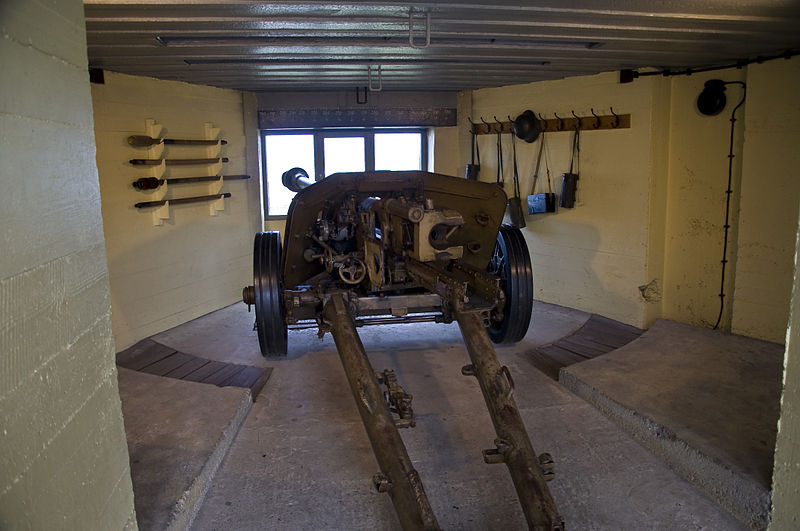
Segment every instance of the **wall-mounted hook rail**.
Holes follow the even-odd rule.
[[[542,132],[557,132],[572,131],[576,129],[585,130],[602,130],[631,128],[631,114],[617,114],[611,109],[611,115],[597,115],[592,108],[590,116],[579,116],[572,111],[572,118],[561,118],[554,112],[555,119],[546,119],[540,114],[538,115],[542,126]],[[478,135],[504,133],[513,133],[513,119],[502,123],[495,117],[495,123],[488,123],[480,116],[481,123],[475,123],[469,120],[472,133]]]

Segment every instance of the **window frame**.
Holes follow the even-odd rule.
[[[316,182],[325,179],[324,158],[324,138],[360,137],[364,139],[365,171],[375,171],[375,134],[390,133],[418,133],[420,137],[421,168],[425,171],[428,167],[428,139],[429,127],[365,127],[363,128],[303,128],[281,129],[263,129],[259,131],[260,136],[262,179],[262,190],[265,220],[286,220],[287,214],[269,214],[267,161],[266,152],[266,138],[270,135],[313,135],[315,168],[312,174]]]

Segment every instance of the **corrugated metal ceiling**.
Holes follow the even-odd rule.
[[[132,74],[254,91],[345,90],[366,86],[388,90],[454,91],[506,85],[625,69],[653,68],[674,70],[728,64],[745,59],[800,49],[800,2],[755,0],[657,1],[636,0],[500,2],[492,4],[478,1],[385,3],[375,2],[279,2],[174,0],[163,2],[143,0],[86,0],[85,5],[89,61],[91,67]]]

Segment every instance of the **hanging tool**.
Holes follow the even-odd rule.
[[[132,159],[128,162],[133,165],[138,165],[157,166],[164,163],[168,166],[175,165],[189,165],[212,164],[220,162],[226,163],[230,160],[226,157],[220,158],[190,159]]]
[[[511,136],[512,144],[513,166],[513,185],[514,195],[508,199],[508,211],[511,227],[522,228],[526,226],[524,214],[521,204],[517,158],[515,136],[513,133]]]
[[[499,127],[497,134],[497,166],[496,183],[504,189],[504,173],[502,151],[502,127]]]
[[[474,125],[470,118],[471,129],[470,127],[472,149],[471,156],[471,163],[466,165],[465,178],[469,180],[478,180],[480,168],[480,159],[479,148],[476,134],[473,127]],[[477,164],[476,161],[476,156],[477,158]]]
[[[573,138],[572,149],[569,172],[562,174],[562,184],[560,202],[560,206],[564,208],[573,208],[575,202],[578,177],[578,173],[580,145],[579,137],[580,133],[580,129],[576,127]]]
[[[216,181],[221,178],[224,180],[236,180],[249,179],[250,175],[224,175],[222,176],[215,175],[211,176],[205,176],[178,178],[160,179],[154,177],[140,178],[132,183],[133,187],[138,190],[148,190],[155,189],[165,183],[169,185],[211,181]]]
[[[219,193],[221,194],[216,194],[204,196],[188,197],[183,198],[167,199],[155,201],[149,201],[136,203],[133,205],[137,208],[141,208],[157,206],[162,206],[168,202],[171,204],[181,204],[205,201],[213,200],[221,198],[226,198],[231,196],[231,193]]]
[[[531,192],[527,199],[528,205],[528,214],[555,212],[556,208],[556,195],[552,191],[552,187],[548,159],[545,147],[545,132],[540,135],[540,144],[535,167]],[[548,193],[536,193],[537,184],[539,176],[540,165],[544,154],[548,188]]]
[[[217,145],[219,144],[224,145],[228,144],[226,140],[193,140],[181,139],[159,138],[154,138],[144,135],[130,135],[127,140],[129,145],[137,147],[148,147],[159,144],[172,145]]]

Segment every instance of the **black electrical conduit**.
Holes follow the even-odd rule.
[[[656,76],[664,76],[666,77],[684,75],[690,76],[691,74],[735,68],[740,69],[751,64],[758,63],[758,64],[777,59],[784,59],[789,60],[795,56],[800,55],[800,51],[788,50],[780,54],[769,56],[761,56],[751,59],[741,60],[730,64],[715,66],[695,68],[687,68],[683,70],[674,70],[667,69],[656,71],[641,72],[634,70],[626,69],[620,70],[620,83],[628,83],[639,77]]]
[[[730,211],[731,196],[733,192],[732,187],[733,160],[735,156],[733,150],[734,143],[735,113],[744,103],[746,96],[746,83],[739,81],[731,81],[724,84],[737,84],[742,86],[743,94],[741,99],[731,113],[730,139],[728,159],[729,159],[728,172],[728,183],[726,193],[726,205],[724,229],[723,250],[721,263],[720,304],[720,308],[718,317],[713,329],[717,329],[721,321],[724,310],[725,286],[725,273],[727,261],[727,257]]]

